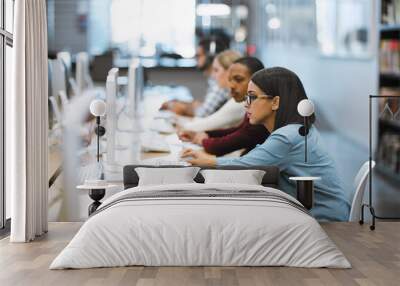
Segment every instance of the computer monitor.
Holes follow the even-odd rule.
[[[62,91],[66,92],[67,91],[67,87],[66,68],[62,60],[60,59],[56,59],[52,60],[49,60],[49,66],[50,80],[51,78],[50,85],[50,89],[49,93],[58,101],[61,103],[61,101],[59,98],[59,92]]]
[[[133,58],[129,66],[128,75],[128,107],[129,105],[128,111],[130,115],[134,118],[138,117],[141,110],[140,105],[143,100],[144,78],[144,73],[142,64],[138,58]]]
[[[68,72],[72,71],[71,70],[72,62],[71,58],[71,54],[70,53],[66,51],[62,51],[57,53],[57,59],[59,59],[63,61],[66,67]]]
[[[67,98],[69,98],[79,93],[78,92],[77,85],[75,80],[72,76],[72,60],[71,55],[68,51],[57,52],[57,59],[62,61],[65,67],[65,74],[67,83],[66,88],[67,86],[66,94]]]
[[[85,52],[81,52],[77,54],[76,59],[76,75],[75,73],[78,94],[82,94],[85,90],[94,88],[93,87],[93,82],[90,75],[89,68],[89,57],[88,53]]]
[[[107,147],[107,151],[106,160],[108,165],[115,165],[115,152],[116,144],[115,139],[117,127],[117,120],[118,122],[117,113],[117,107],[118,85],[117,81],[119,74],[119,68],[112,68],[109,72],[107,77],[106,84],[106,107],[107,105],[106,114],[107,119],[106,128]]]
[[[51,131],[50,134],[50,141],[57,138],[58,131],[56,131],[62,124],[62,113],[66,104],[68,100],[66,96],[67,84],[66,73],[66,69],[64,64],[61,59],[52,59],[48,61],[48,74],[49,84],[48,88],[49,102],[49,119],[50,125],[49,127]]]

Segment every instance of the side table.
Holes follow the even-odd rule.
[[[81,185],[77,186],[77,189],[84,189],[89,190],[89,197],[94,201],[88,208],[88,212],[89,216],[94,212],[97,210],[97,209],[101,204],[100,200],[104,198],[105,194],[107,188],[115,187],[119,186],[115,184],[110,184],[106,182],[104,184],[98,185]]]
[[[309,210],[313,207],[314,199],[314,181],[322,179],[319,177],[291,177],[288,179],[295,181],[296,181],[297,187],[297,200],[303,204],[305,208]]]

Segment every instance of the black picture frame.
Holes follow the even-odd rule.
[[[364,223],[364,210],[366,206],[369,210],[372,218],[372,222],[370,226],[370,230],[375,230],[376,223],[376,219],[387,220],[385,219],[391,220],[400,219],[400,217],[386,217],[377,215],[373,206],[372,196],[373,188],[373,182],[372,163],[373,159],[372,142],[372,103],[374,99],[381,98],[379,99],[386,98],[393,98],[400,99],[400,96],[390,95],[369,95],[369,198],[368,203],[362,204],[361,211],[361,217],[359,223],[362,224]]]

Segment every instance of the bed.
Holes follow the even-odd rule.
[[[279,174],[277,167],[253,167],[248,169],[260,169],[265,171],[260,185],[225,183],[204,183],[204,178],[198,172],[194,183],[178,184],[164,184],[148,186],[138,186],[139,177],[136,171],[137,165],[124,167],[124,182],[125,190],[105,200],[99,208],[84,224],[72,240],[50,265],[50,269],[109,267],[140,265],[149,266],[272,266],[350,268],[350,264],[342,253],[330,239],[319,224],[297,200],[277,189]],[[219,169],[243,169],[243,167],[219,167]],[[181,168],[183,166],[163,166]]]

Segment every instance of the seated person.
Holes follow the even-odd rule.
[[[205,117],[210,115],[217,111],[229,98],[225,92],[219,88],[216,82],[212,77],[212,65],[215,55],[225,50],[226,48],[225,44],[220,39],[213,40],[205,38],[200,41],[196,50],[197,68],[203,72],[207,79],[208,88],[203,102],[196,101],[190,102],[185,102],[173,100],[166,102],[161,106],[161,110],[169,110],[179,115],[194,117],[192,116],[201,117]]]
[[[219,156],[222,156],[237,150],[244,149],[244,154],[253,149],[256,145],[264,142],[269,134],[268,130],[262,125],[251,125],[246,114],[239,126],[227,129],[223,129],[212,131],[200,132],[186,131],[184,130],[178,133],[178,135],[182,141],[188,141],[202,146],[207,153]],[[251,77],[256,72],[264,68],[262,62],[253,57],[245,57],[237,60],[230,66],[229,71],[230,96],[237,102],[244,102],[247,91],[247,87]]]
[[[245,114],[244,103],[237,103],[232,97],[217,111],[211,115],[203,118],[195,118],[182,126],[184,130],[197,131],[215,130],[218,129],[231,127],[239,125]],[[221,89],[229,96],[229,68],[233,63],[235,61],[240,58],[240,54],[231,50],[227,50],[217,55],[213,62],[213,70],[212,75]]]
[[[321,180],[315,181],[314,190],[314,207],[309,211],[316,219],[326,221],[348,221],[350,206],[333,161],[321,144],[320,134],[314,125],[310,127],[308,135],[308,162],[304,161],[305,144],[304,137],[299,134],[299,129],[302,125],[304,119],[297,113],[297,106],[299,102],[307,97],[300,79],[292,72],[284,68],[277,67],[259,71],[253,75],[248,86],[247,108],[250,124],[262,124],[272,133],[265,142],[255,148],[247,154],[238,158],[219,158],[201,151],[194,151],[189,149],[183,150],[182,157],[192,157],[188,162],[194,165],[204,165],[208,166],[225,165],[251,166],[266,165],[272,165],[280,167],[280,189],[292,196],[296,196],[296,184],[288,178],[294,176],[312,176],[321,177]],[[315,115],[310,118],[311,125],[315,120]]]

